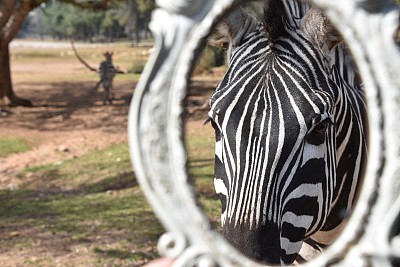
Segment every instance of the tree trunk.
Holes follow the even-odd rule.
[[[137,3],[133,0],[127,0],[127,22],[125,27],[125,31],[129,37],[130,38],[132,39],[132,45],[134,45],[134,41],[135,42],[137,46],[140,40],[138,24],[139,17],[138,14],[139,12]]]
[[[28,13],[39,4],[30,0],[1,0],[0,7],[0,98],[7,97],[10,101],[12,106],[26,106],[30,107],[33,106],[30,101],[16,96],[13,89],[11,78],[10,63],[9,44],[16,35]]]
[[[139,46],[140,41],[140,37],[139,28],[137,25],[134,32],[136,45]]]
[[[32,107],[33,105],[29,100],[21,98],[15,95],[12,85],[10,67],[9,45],[8,44],[0,46],[0,98],[6,97],[9,99],[12,106],[23,106]]]

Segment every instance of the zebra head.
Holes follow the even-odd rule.
[[[259,23],[242,9],[237,9],[222,21],[218,34],[213,36],[212,44],[228,48],[229,68],[210,100],[209,118],[216,134],[215,178],[214,185],[222,203],[221,222],[224,236],[236,247],[246,255],[258,261],[268,263],[287,264],[294,261],[306,238],[311,237],[323,244],[328,244],[343,224],[344,216],[348,213],[353,202],[365,156],[365,135],[363,130],[364,102],[360,87],[343,46],[338,46],[339,37],[320,11],[297,1],[272,0],[267,2],[264,13],[264,21]]]
[[[103,57],[104,56],[106,61],[111,62],[112,62],[112,60],[113,52],[105,51],[107,52],[103,53]]]

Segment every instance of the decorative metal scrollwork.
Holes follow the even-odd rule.
[[[137,177],[149,201],[168,232],[159,240],[160,254],[176,259],[174,266],[261,266],[238,253],[215,231],[211,229],[209,221],[195,202],[195,196],[186,171],[186,154],[183,142],[182,103],[186,95],[188,79],[196,57],[205,38],[217,21],[230,7],[241,2],[232,0],[199,1],[189,0],[158,0],[159,9],[154,12],[151,28],[155,37],[155,47],[134,94],[129,115],[129,133],[130,149]],[[368,106],[370,140],[369,149],[369,163],[360,198],[347,226],[336,242],[322,255],[311,261],[305,266],[391,266],[400,265],[400,49],[394,38],[399,26],[399,10],[386,0],[314,0],[313,3],[321,8],[340,32],[351,50],[364,82]]]

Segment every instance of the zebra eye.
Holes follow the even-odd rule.
[[[323,121],[322,121],[315,126],[311,133],[317,135],[325,135],[326,132],[330,123],[330,121],[331,120],[327,119]]]

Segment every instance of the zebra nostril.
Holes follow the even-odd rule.
[[[280,264],[283,250],[281,249],[280,244],[279,232],[276,225],[272,224],[265,226],[250,229],[244,225],[234,225],[227,223],[222,229],[224,237],[236,248],[247,257],[257,262],[265,264]]]

